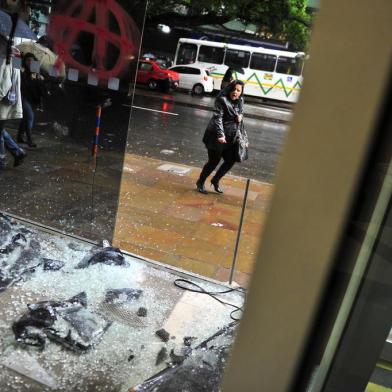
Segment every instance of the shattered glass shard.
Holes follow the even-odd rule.
[[[124,288],[122,289],[107,289],[105,295],[105,301],[106,303],[110,303],[114,302],[117,303],[121,303],[133,300],[135,300],[139,299],[143,291],[139,289],[134,289]]]
[[[100,263],[108,265],[115,265],[128,267],[129,265],[119,248],[107,247],[97,252],[92,256],[81,261],[76,267],[77,269],[86,268],[91,265],[95,264]]]
[[[42,258],[43,266],[43,270],[48,271],[57,271],[64,267],[65,263],[63,261],[48,259],[50,258]]]
[[[105,320],[100,316],[91,312],[86,309],[79,309],[75,311],[73,309],[63,314],[63,318],[72,326],[83,340],[89,345],[94,344],[103,334],[109,327],[111,323]]]

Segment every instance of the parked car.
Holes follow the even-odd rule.
[[[182,65],[180,66],[174,66],[168,69],[174,71],[180,74],[179,87],[180,88],[189,90],[196,95],[201,95],[207,92],[212,92],[214,88],[214,82],[207,69],[198,67],[193,65]]]
[[[145,60],[140,60],[138,66],[137,77],[136,82],[142,84],[148,85],[150,89],[154,90],[158,88],[165,92],[171,89],[176,89],[179,84],[179,74],[174,71],[160,67],[155,61]]]

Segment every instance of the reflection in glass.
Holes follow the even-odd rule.
[[[15,138],[25,155],[24,160],[13,169],[11,160],[2,174],[2,192],[0,202],[1,209],[46,225],[94,239],[112,238],[121,176],[123,156],[129,120],[129,97],[136,70],[132,60],[138,57],[140,35],[139,30],[144,20],[135,20],[115,1],[103,3],[74,1],[58,1],[55,5],[32,8],[29,15],[32,21],[39,14],[39,34],[32,40],[21,39],[17,34],[13,43],[21,53],[19,60],[22,78],[23,119],[7,122],[7,131]],[[18,63],[15,56],[14,67]]]

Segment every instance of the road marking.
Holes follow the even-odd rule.
[[[179,114],[166,111],[157,110],[148,108],[141,107],[137,106],[133,106],[133,108],[137,109],[151,111],[166,114],[177,116],[179,115]],[[131,107],[131,105],[124,104],[121,106],[130,107]]]

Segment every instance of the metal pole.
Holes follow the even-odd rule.
[[[243,202],[240,220],[240,222],[237,235],[236,243],[234,251],[232,266],[230,274],[229,283],[231,285],[233,281],[234,274],[236,266],[238,249],[240,240],[242,227],[247,200],[250,182],[250,181],[249,177],[247,180],[245,192]]]
[[[99,144],[99,140],[101,127],[102,110],[112,105],[112,102],[110,98],[107,98],[103,103],[99,104],[96,108],[96,124],[93,142],[92,145],[92,151],[91,151],[93,159],[93,175],[92,180],[91,203],[91,224],[93,224],[94,214],[94,200],[95,182],[95,178],[97,170],[97,164],[98,164],[97,160]]]
[[[100,128],[102,111],[102,107],[100,104],[96,109],[96,121],[95,136],[93,140],[92,151],[92,155],[94,159],[94,163],[96,161],[98,149],[99,142]]]
[[[102,109],[102,105],[98,105],[96,108],[96,125],[94,137],[92,146],[93,168],[92,186],[91,193],[91,224],[93,224],[94,216],[94,199],[95,179],[97,168],[97,158],[99,142],[100,129],[101,121]]]

